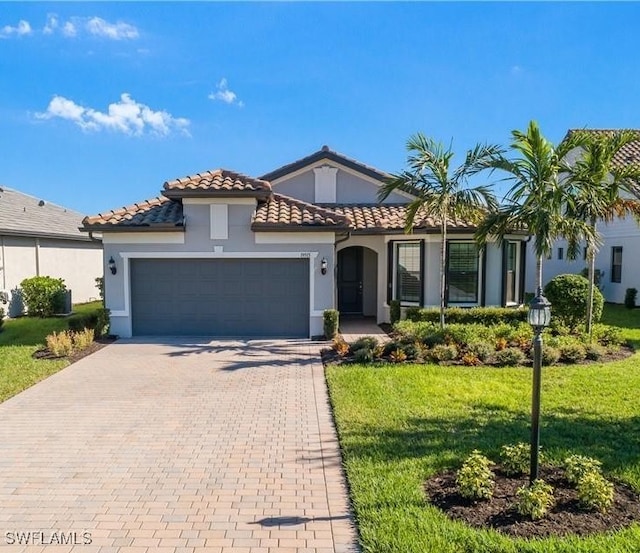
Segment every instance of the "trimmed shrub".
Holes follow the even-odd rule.
[[[581,362],[585,360],[587,354],[586,349],[583,344],[577,343],[568,343],[560,347],[560,359],[566,363],[572,364]]]
[[[545,285],[544,294],[552,305],[552,314],[573,329],[586,322],[586,315],[588,300],[588,292],[589,284],[588,280],[580,275],[572,274],[563,274],[555,277]],[[602,293],[594,286],[593,311],[593,322],[599,321],[602,315],[604,300]]]
[[[467,353],[471,354],[478,358],[481,362],[486,362],[494,352],[494,349],[489,343],[480,341],[474,341],[467,344],[466,349]]]
[[[490,469],[491,463],[489,459],[481,454],[478,450],[474,450],[464,462],[462,466],[458,471],[456,477],[456,482],[463,497],[474,500],[491,498],[493,494],[494,483],[494,474]]]
[[[586,358],[590,360],[597,361],[601,359],[606,353],[606,348],[598,344],[589,344],[585,346]]]
[[[601,462],[593,458],[580,455],[571,455],[565,459],[564,466],[567,479],[571,484],[576,485],[587,473],[594,473],[601,474]]]
[[[389,305],[390,307],[390,321],[392,325],[401,320],[401,305],[399,300],[392,300]]]
[[[70,331],[78,332],[87,329],[93,329],[95,338],[97,339],[109,333],[109,310],[104,308],[99,308],[95,310],[87,313],[75,314],[68,319],[68,327]]]
[[[508,476],[515,476],[523,474],[529,469],[531,448],[529,444],[521,442],[514,445],[503,445],[500,453],[503,470]]]
[[[394,326],[394,331],[404,340],[408,340],[413,341],[418,340],[423,341],[429,337],[435,335],[440,335],[443,343],[444,339],[444,333],[440,329],[438,324],[426,322],[415,322],[407,320],[398,321]]]
[[[73,346],[72,333],[68,331],[63,331],[58,333],[54,332],[46,337],[46,344],[49,351],[54,355],[58,357],[68,356],[73,350]]]
[[[364,336],[359,338],[350,344],[350,348],[354,352],[361,349],[367,349],[372,350],[378,346],[379,342],[375,337],[369,336]]]
[[[627,288],[625,294],[624,303],[625,307],[629,309],[633,309],[636,307],[637,289],[635,288]]]
[[[4,309],[0,307],[0,330],[1,330],[4,323],[4,319],[5,313]]]
[[[588,472],[578,482],[576,487],[579,500],[581,505],[590,510],[594,510],[603,513],[612,505],[614,497],[614,485],[597,472]]]
[[[542,518],[554,504],[553,491],[553,487],[539,479],[527,486],[523,486],[518,489],[516,493],[518,500],[516,506],[518,513],[534,520]]]
[[[527,362],[527,357],[525,353],[521,350],[517,348],[510,347],[503,350],[496,352],[495,357],[495,361],[498,366],[516,366],[523,365]]]
[[[27,308],[28,316],[49,317],[62,312],[64,307],[66,289],[63,279],[48,277],[50,276],[41,276],[24,279],[20,285],[22,292],[22,299]]]
[[[435,346],[429,351],[429,355],[430,359],[436,362],[449,362],[455,360],[458,356],[458,350],[456,346],[452,344],[450,345],[440,344]]]
[[[325,337],[328,341],[334,339],[338,332],[339,324],[339,312],[334,309],[328,309],[323,311],[323,329]]]
[[[598,325],[593,325],[592,332],[593,339],[603,346],[618,346],[622,345],[624,341],[621,328],[611,326],[602,324],[596,324]]]
[[[358,363],[369,363],[373,362],[374,356],[373,349],[364,347],[354,351],[354,361]]]
[[[445,309],[445,319],[448,324],[480,324],[486,326],[501,323],[515,324],[519,322],[526,322],[527,318],[527,308],[521,308],[477,307],[471,308],[450,307]],[[439,323],[440,311],[438,308],[424,308],[412,307],[407,309],[406,314],[406,319],[416,322],[430,322]]]
[[[546,366],[550,366],[556,364],[560,360],[561,354],[560,350],[557,348],[543,344],[542,351],[542,364]],[[529,352],[533,355],[533,349]]]

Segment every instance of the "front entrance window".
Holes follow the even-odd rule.
[[[448,303],[469,304],[477,304],[479,297],[479,253],[478,246],[472,242],[449,242],[448,247],[448,264],[447,271],[448,293]]]
[[[395,267],[395,299],[408,303],[419,303],[421,300],[422,281],[421,276],[421,247],[419,242],[412,242],[410,243],[396,243],[395,256],[396,260]]]

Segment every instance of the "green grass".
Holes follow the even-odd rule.
[[[67,366],[69,362],[65,359],[55,360],[39,360],[33,359],[32,354],[45,344],[45,337],[49,334],[67,329],[69,318],[59,317],[41,319],[37,318],[22,317],[5,321],[0,334],[0,402],[3,401]],[[93,302],[74,306],[74,312],[80,313],[88,312],[101,307],[101,302]]]
[[[508,369],[451,367],[430,365],[374,366],[353,365],[327,368],[327,376],[363,549],[367,553],[485,552],[588,553],[640,551],[640,528],[636,525],[621,531],[583,538],[570,537],[535,540],[512,539],[490,530],[478,530],[451,520],[427,502],[423,488],[423,481],[439,471],[459,467],[464,457],[476,448],[496,460],[501,445],[529,440],[531,370],[523,368]],[[570,452],[600,458],[606,472],[626,482],[640,493],[640,353],[620,362],[570,367],[547,367],[543,369],[541,441],[546,457],[557,464]],[[640,311],[626,312],[623,307],[606,306],[604,322],[628,325],[625,336],[631,340],[640,340]]]

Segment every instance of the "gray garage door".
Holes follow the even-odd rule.
[[[267,337],[307,337],[309,332],[309,262],[305,259],[132,259],[131,264],[131,298],[134,335],[193,335]]]

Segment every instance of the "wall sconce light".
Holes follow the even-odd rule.
[[[323,257],[321,261],[321,272],[324,276],[327,272],[327,268],[328,264],[327,259]]]
[[[115,275],[117,273],[117,269],[115,261],[113,257],[111,256],[108,261],[108,267],[111,272],[112,275]]]

